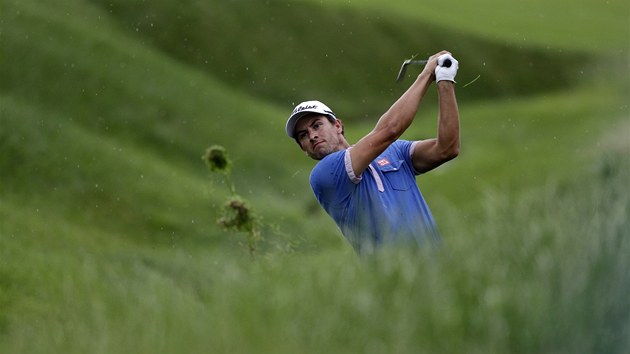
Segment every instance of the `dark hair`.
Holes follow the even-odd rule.
[[[338,120],[329,115],[325,115],[329,122],[331,122],[333,125],[335,121],[338,121]],[[296,135],[295,132],[293,137],[297,144],[301,147],[301,145]],[[342,132],[341,132],[345,137],[345,131],[343,123],[342,124],[340,120],[339,122],[340,122],[342,128]],[[303,117],[302,118],[309,116],[307,115]],[[314,114],[316,114],[315,112]]]

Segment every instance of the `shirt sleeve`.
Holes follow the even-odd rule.
[[[344,203],[356,187],[356,183],[360,182],[361,176],[350,175],[347,169],[347,164],[349,160],[345,155],[349,156],[348,150],[344,150],[329,155],[317,163],[310,175],[310,183],[315,196],[320,204],[327,210],[332,207],[338,207]]]
[[[416,146],[421,140],[415,141],[399,140],[394,143],[396,147],[400,158],[404,160],[408,165],[411,171],[417,176],[421,174],[420,172],[416,171],[413,165],[412,159],[412,155]]]

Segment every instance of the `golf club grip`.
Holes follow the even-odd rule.
[[[452,63],[450,59],[445,59],[442,65],[440,66],[448,68],[451,67]]]

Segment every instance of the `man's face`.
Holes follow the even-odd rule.
[[[333,152],[338,151],[344,148],[343,143],[342,126],[338,120],[331,122],[326,116],[313,114],[314,115],[308,115],[298,120],[295,128],[297,140],[302,149],[307,155],[316,160],[320,160],[324,157]]]

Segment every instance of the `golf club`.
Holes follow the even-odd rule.
[[[429,61],[427,60],[413,60],[413,58],[404,61],[397,76],[396,81],[401,81],[405,75],[406,69],[408,65],[424,65]],[[451,66],[451,64],[452,64],[450,59],[446,59],[443,64],[442,66],[447,68]]]

